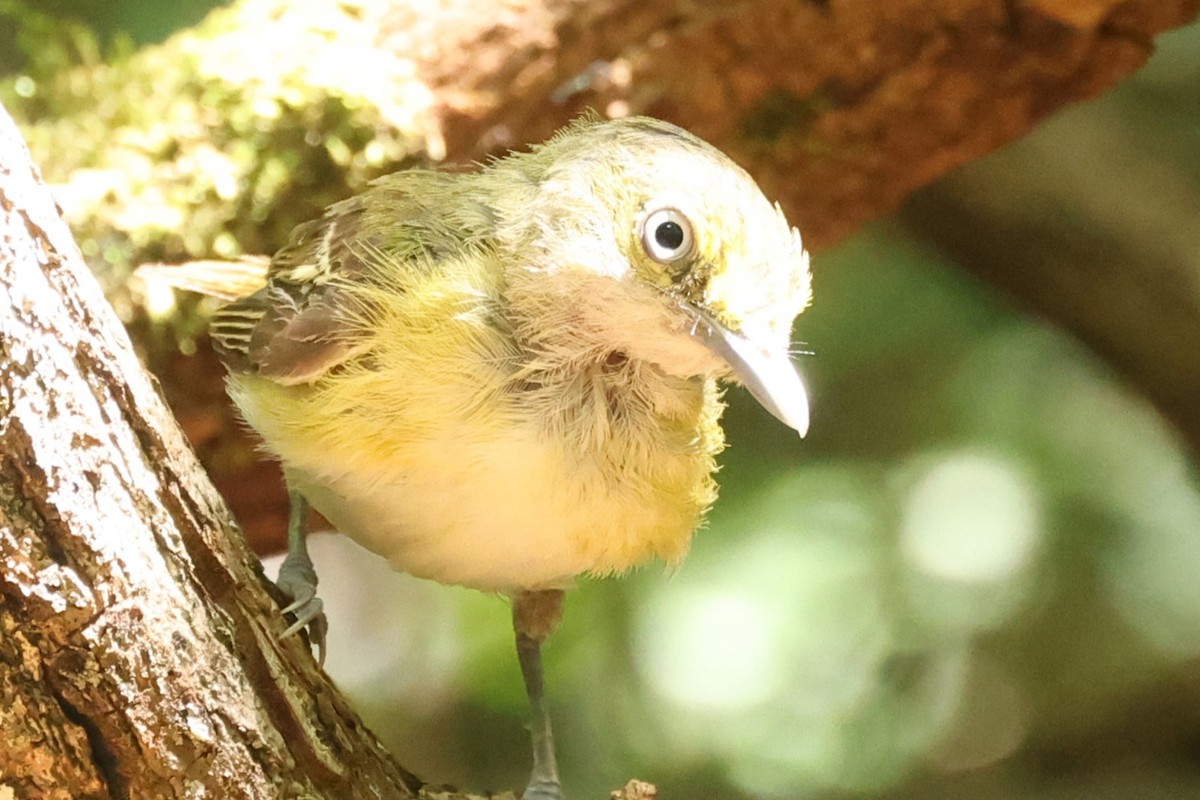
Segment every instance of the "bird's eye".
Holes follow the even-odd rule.
[[[672,263],[688,257],[692,255],[694,240],[691,223],[683,213],[674,208],[661,208],[647,215],[642,224],[641,236],[642,244],[647,254],[655,261],[666,264]]]

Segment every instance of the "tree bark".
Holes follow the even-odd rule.
[[[87,268],[8,115],[0,107],[0,724],[0,783],[21,798],[248,797],[402,798],[415,796],[419,783],[394,763],[316,666],[299,637],[280,644],[281,615],[265,588],[259,567],[199,465]]]
[[[648,113],[679,123],[734,155],[768,186],[817,249],[836,242],[865,222],[893,210],[912,190],[1020,136],[1057,108],[1101,92],[1140,67],[1152,51],[1154,36],[1195,17],[1200,0],[738,0],[439,0],[369,0],[312,6],[277,0],[243,0],[200,25],[115,66],[99,65],[58,74],[17,109],[26,116],[34,155],[62,183],[72,221],[89,225],[89,237],[124,232],[138,249],[204,258],[225,247],[218,234],[231,232],[251,252],[270,252],[291,225],[309,218],[341,187],[415,161],[469,160],[539,140],[587,106],[612,114]],[[292,209],[280,227],[272,224],[281,202]],[[102,108],[91,100],[112,95]]]

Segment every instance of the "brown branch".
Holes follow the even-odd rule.
[[[651,114],[678,122],[738,157],[780,198],[813,247],[837,242],[865,222],[892,211],[914,189],[1017,138],[1061,106],[1100,93],[1140,67],[1152,51],[1154,35],[1194,18],[1200,5],[1196,0],[975,0],[740,1],[543,0],[516,4],[513,12],[497,20],[491,0],[453,0],[418,29],[427,47],[394,51],[413,54],[414,71],[433,91],[432,114],[452,156],[476,158],[499,146],[516,147],[548,135],[572,109],[585,107]],[[408,4],[395,3],[396,22],[384,30],[411,31]],[[411,38],[384,41],[385,47],[413,45]]]
[[[86,249],[111,263],[99,265],[117,305],[130,307],[121,272],[131,262],[271,252],[289,229],[382,172],[414,161],[465,160],[539,139],[584,107],[662,115],[694,130],[743,161],[800,225],[810,246],[830,245],[867,220],[890,211],[915,188],[1019,136],[1055,109],[1108,87],[1143,64],[1158,33],[1195,16],[1200,0],[892,0],[689,2],[681,0],[524,0],[496,6],[494,0],[443,0],[438,4],[381,0],[313,6],[274,0],[244,0],[198,26],[117,66],[81,69],[48,81],[28,104],[26,128]],[[279,545],[287,505],[274,466],[255,461],[220,389],[220,368],[200,344],[200,359],[151,358],[191,438],[261,551]],[[1085,331],[1075,311],[1045,304],[1043,311],[1114,357],[1106,342],[1130,342],[1123,328],[1095,313]],[[1184,367],[1181,399],[1160,404],[1175,416],[1200,384],[1200,368]],[[1120,270],[1090,275],[1097,296],[1122,292]],[[1151,336],[1125,359],[1154,362],[1166,343]],[[1001,263],[982,272],[1001,287],[1025,280]],[[1059,260],[1043,261],[1039,277],[1049,283],[1068,279]],[[195,336],[197,320],[175,319],[184,336]],[[1200,319],[1185,313],[1178,322],[1199,329]]]
[[[192,258],[211,257],[219,232],[230,231],[251,252],[269,252],[290,225],[313,216],[348,175],[350,184],[411,161],[466,160],[542,139],[585,106],[616,113],[649,113],[681,124],[738,157],[779,197],[814,247],[832,244],[869,220],[891,211],[913,190],[1023,134],[1054,110],[1108,88],[1146,62],[1158,34],[1195,17],[1200,0],[807,0],[522,0],[498,4],[493,0],[362,0],[314,8],[281,0],[245,0],[117,67],[95,67],[61,76],[27,102],[34,153],[68,186],[68,209],[79,223],[103,220],[95,235],[127,231],[142,250],[168,249]],[[162,205],[181,215],[178,230],[163,230]],[[264,227],[281,203],[292,208],[284,225]],[[92,102],[96,95],[114,97],[102,110]],[[236,152],[239,143],[253,146],[246,161]]]

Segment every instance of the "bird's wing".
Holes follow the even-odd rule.
[[[453,179],[441,173],[416,171],[399,173],[380,180],[364,193],[331,206],[321,218],[295,227],[289,243],[271,258],[265,287],[218,310],[209,328],[215,348],[227,368],[236,373],[258,374],[284,384],[309,383],[361,351],[367,340],[356,312],[354,286],[380,279],[379,260],[386,260],[388,269],[417,269],[443,258],[472,232],[456,230],[461,214],[440,214],[428,204],[452,191]],[[403,291],[404,280],[396,281],[396,291]]]
[[[362,219],[365,202],[357,197],[332,206],[322,218],[297,226],[289,243],[272,258],[263,288],[218,310],[210,323],[210,334],[219,357],[232,372],[256,374],[287,384],[309,382],[353,354],[355,347],[340,310],[341,292],[334,277],[351,274],[360,264],[352,243]]]

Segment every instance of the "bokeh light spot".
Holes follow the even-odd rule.
[[[911,490],[904,508],[900,531],[901,543],[906,559],[919,570],[935,577],[970,583],[992,583],[1010,578],[1027,564],[1038,541],[1041,526],[1036,493],[1020,467],[996,455],[964,452],[942,457],[925,470]]]
[[[646,665],[655,683],[667,699],[682,706],[703,709],[731,710],[751,706],[771,696],[780,682],[778,650],[781,632],[778,628],[778,609],[772,609],[750,597],[732,592],[701,594],[687,592],[674,596],[659,609],[657,645],[650,653]]]

